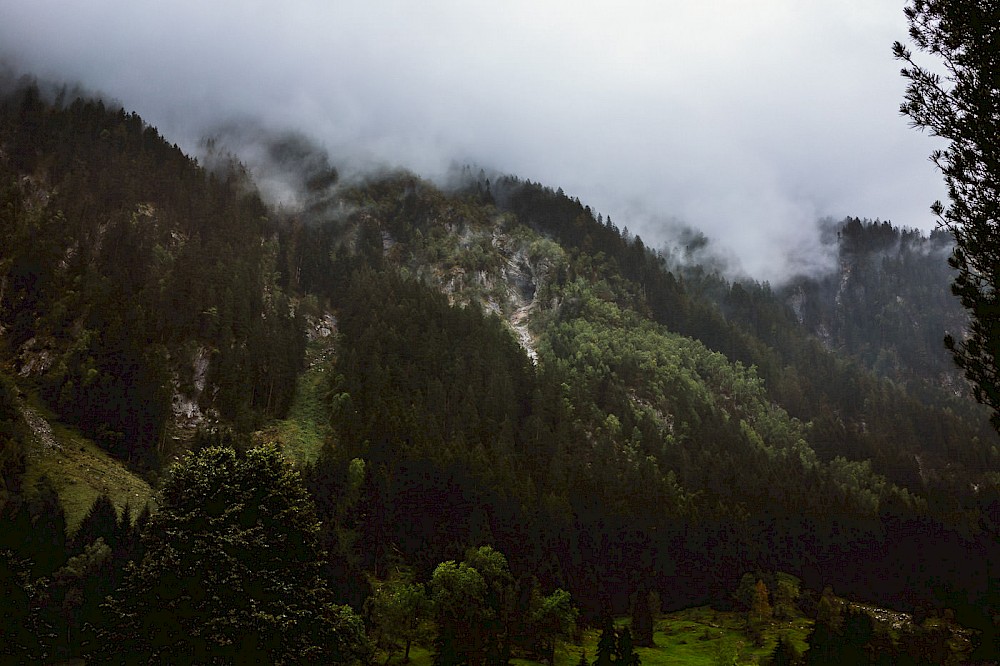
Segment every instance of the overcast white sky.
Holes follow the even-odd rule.
[[[897,111],[905,85],[891,56],[891,42],[907,38],[902,0],[656,0],[576,1],[512,0],[481,3],[470,0],[260,1],[0,0],[0,53],[20,69],[46,78],[79,82],[118,100],[190,151],[212,128],[237,118],[278,130],[298,129],[315,138],[337,161],[386,162],[433,177],[455,162],[472,163],[560,187],[656,245],[665,238],[665,222],[676,219],[703,231],[758,279],[780,280],[789,266],[822,262],[814,222],[821,217],[855,215],[928,230],[934,225],[928,206],[945,195],[941,178],[927,159],[934,140],[909,128]]]

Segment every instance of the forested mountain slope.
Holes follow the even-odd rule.
[[[316,507],[324,573],[335,596],[359,609],[371,592],[367,582],[406,569],[427,580],[436,564],[488,543],[507,554],[512,576],[570,590],[588,618],[629,608],[629,599],[655,590],[671,606],[709,600],[726,603],[744,572],[791,571],[817,590],[830,583],[847,594],[903,606],[948,604],[975,621],[997,611],[991,564],[997,562],[1000,452],[985,415],[967,400],[887,379],[872,371],[905,367],[875,352],[883,346],[906,359],[908,329],[881,325],[882,343],[856,347],[852,315],[831,318],[818,296],[798,310],[765,285],[731,283],[707,273],[671,273],[663,257],[561,192],[511,177],[490,180],[467,173],[448,191],[407,173],[387,173],[345,184],[326,165],[301,183],[311,207],[281,212],[266,205],[238,164],[207,172],[135,115],[88,100],[45,99],[30,85],[0,103],[0,347],[4,372],[121,460],[153,477],[173,449],[189,445],[183,428],[201,425],[192,446],[235,441],[288,410],[302,368],[308,318],[330,315],[338,330],[324,391],[332,436],[302,477]],[[9,400],[2,416],[0,520],[13,521],[29,498],[20,485],[24,426]],[[11,542],[16,554],[29,558],[39,549]],[[52,546],[53,570],[66,554]],[[858,262],[851,283],[863,284]]]
[[[81,98],[56,108],[43,103],[36,88],[28,87],[5,100],[2,109],[2,222],[4,250],[0,259],[0,307],[4,346],[16,372],[35,381],[40,392],[60,415],[130,463],[154,467],[174,419],[182,411],[211,413],[245,428],[287,408],[301,362],[304,341],[301,322],[285,291],[275,284],[277,247],[267,209],[238,170],[216,175],[205,172],[135,115]]]
[[[795,280],[781,290],[781,295],[793,308],[799,321],[832,348],[856,356],[867,367],[895,381],[942,387],[964,395],[969,391],[942,340],[946,334],[959,335],[968,327],[967,314],[949,288],[956,275],[946,262],[954,244],[949,234],[937,230],[926,237],[918,231],[897,229],[886,222],[850,218],[827,230],[836,234],[837,271],[825,276]]]
[[[996,497],[996,441],[982,413],[973,406],[961,417],[945,405],[925,402],[825,348],[790,316],[766,338],[669,273],[657,256],[558,192],[512,179],[491,183],[470,179],[465,189],[449,195],[406,174],[344,191],[343,196],[361,211],[339,226],[352,229],[354,258],[377,272],[354,277],[345,306],[341,340],[346,358],[338,359],[334,425],[347,445],[368,444],[349,451],[377,465],[371,481],[377,512],[367,512],[370,544],[385,543],[386,530],[404,529],[388,542],[420,551],[487,534],[507,545],[515,561],[544,562],[560,552],[576,552],[598,534],[605,534],[585,558],[591,573],[554,560],[551,575],[579,584],[618,561],[641,580],[666,580],[682,562],[702,567],[705,539],[716,544],[711,557],[718,580],[756,560],[801,570],[819,560],[836,569],[838,557],[853,559],[858,548],[888,566],[903,540],[913,545],[933,533],[935,558],[944,550],[940,532],[910,518],[925,515],[928,506],[952,527],[976,521]],[[484,304],[529,332],[527,344],[538,359],[531,402],[504,399],[524,378],[522,369],[490,386],[466,371],[435,370],[462,337],[424,330],[418,321],[447,321],[445,300],[431,294],[417,298],[427,290],[447,292],[458,303]],[[628,559],[652,552],[676,552],[677,558],[641,565]],[[418,282],[381,282],[380,272],[400,269]],[[792,312],[775,297],[766,298],[756,319],[763,323],[769,308]],[[384,315],[377,294],[398,289],[411,295],[392,298]],[[396,310],[401,302],[428,313],[413,320]],[[448,529],[443,541],[413,527],[414,514],[424,529]],[[800,529],[817,532],[824,535],[803,548]],[[599,580],[574,591],[602,595]],[[492,367],[523,368],[515,356]],[[467,357],[477,344],[461,342],[459,358]],[[449,471],[443,478],[428,474],[425,465]],[[606,590],[639,585],[616,579]],[[483,491],[481,479],[489,479],[495,491]],[[322,238],[322,225],[308,233]],[[916,548],[918,559],[932,551]]]
[[[811,423],[810,440],[819,456],[871,460],[879,471],[901,484],[912,488],[929,483],[950,495],[967,495],[969,481],[978,478],[979,470],[995,470],[997,439],[983,410],[966,399],[952,400],[952,393],[923,385],[904,388],[866,371],[860,352],[844,346],[831,350],[830,342],[804,328],[787,293],[775,293],[768,284],[727,281],[715,272],[687,266],[675,275],[667,270],[665,258],[647,249],[639,238],[625,239],[612,223],[595,224],[590,209],[540,185],[505,179],[492,187],[500,206],[519,212],[521,219],[553,235],[585,257],[597,257],[630,282],[645,315],[669,329],[698,340],[730,359],[756,368],[771,399],[800,420]],[[940,305],[941,292],[947,292],[947,283],[930,287],[931,302],[925,309],[915,305],[907,311],[926,313],[916,324],[917,336],[895,320],[895,334],[884,339],[888,352],[914,347],[913,338],[931,338],[950,304]],[[860,328],[866,316],[855,308],[840,317]],[[916,458],[929,453],[935,461],[919,472]],[[919,361],[903,368],[913,374],[921,368]],[[935,284],[925,277],[913,286]],[[878,272],[867,278],[860,274],[854,280],[877,279]]]

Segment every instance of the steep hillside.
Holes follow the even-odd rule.
[[[321,292],[342,317],[333,385],[335,441],[346,448],[322,458],[319,467],[347,470],[350,456],[366,461],[368,485],[361,498],[365,522],[350,524],[365,545],[358,566],[384,567],[391,559],[386,542],[409,560],[429,563],[454,554],[458,544],[488,540],[501,544],[514,561],[567,584],[595,605],[613,589],[629,589],[641,579],[663,581],[685,572],[684,598],[703,594],[755,561],[809,573],[816,584],[864,550],[879,580],[862,573],[866,587],[897,595],[914,583],[909,574],[884,574],[902,543],[926,543],[907,556],[957,558],[965,548],[953,522],[977,521],[996,496],[996,441],[982,414],[969,409],[969,421],[945,405],[918,398],[825,348],[790,316],[765,336],[667,272],[662,259],[562,194],[512,180],[500,185],[473,181],[450,194],[404,173],[343,191],[355,213],[309,229],[310,246],[339,230],[328,271],[346,277],[346,288]],[[771,309],[787,309],[772,295],[744,305],[762,327]],[[496,325],[514,328],[524,353],[498,342]],[[950,527],[930,528],[921,522],[929,502]],[[673,558],[642,560],[651,552],[673,552]],[[719,282],[716,288],[735,295],[742,287]],[[695,573],[712,561],[713,581]],[[529,352],[538,364],[526,375],[524,363]],[[571,559],[582,550],[583,569]]]
[[[829,347],[856,357],[868,368],[895,381],[941,387],[963,395],[969,394],[959,371],[942,342],[946,334],[959,335],[967,326],[967,315],[950,289],[955,274],[946,262],[953,246],[950,235],[937,231],[927,237],[916,231],[899,230],[888,224],[853,218],[836,225],[837,271],[821,278],[797,280],[781,289],[781,296],[792,306],[799,321]]]
[[[998,440],[984,411],[965,397],[917,384],[908,389],[866,370],[853,349],[832,349],[801,324],[792,307],[768,285],[745,282],[730,283],[714,271],[688,266],[676,276],[667,269],[666,258],[647,249],[639,238],[628,238],[608,220],[598,223],[588,207],[548,188],[507,178],[493,184],[488,197],[532,227],[560,241],[570,252],[587,260],[590,274],[603,269],[619,280],[638,309],[650,319],[725,355],[729,360],[756,368],[771,399],[801,421],[811,423],[809,442],[824,460],[843,456],[856,460],[870,460],[877,470],[902,486],[980,502],[974,491],[985,471],[990,480],[999,460]],[[933,334],[938,318],[941,285],[929,295],[935,298],[926,308],[907,308],[908,313],[923,313],[918,330]],[[913,336],[899,321],[884,346],[889,350],[913,348]]]
[[[136,116],[91,100],[45,103],[37,88],[28,85],[0,103],[0,185],[4,204],[0,216],[5,251],[0,256],[0,323],[7,360],[18,374],[31,380],[58,415],[131,465],[152,469],[168,447],[182,414],[197,423],[232,422],[244,428],[287,409],[302,360],[304,337],[293,302],[274,281],[277,248],[267,210],[238,169],[210,175]]]
[[[878,375],[920,365],[903,322],[924,312],[917,292],[899,292],[899,317],[880,316],[881,343],[855,318],[852,297],[878,280],[882,295],[897,290],[868,260],[854,262],[837,311],[806,298],[798,311],[766,285],[731,283],[708,271],[671,272],[664,257],[564,193],[512,177],[490,180],[467,173],[449,190],[397,171],[342,185],[326,160],[300,177],[305,207],[278,212],[266,205],[239,164],[206,172],[135,116],[91,100],[47,101],[29,86],[0,103],[0,225],[5,243],[0,259],[0,361],[28,392],[37,391],[56,421],[71,424],[117,459],[155,478],[174,448],[246,442],[254,430],[296,456],[320,517],[331,589],[358,608],[371,592],[367,583],[405,570],[426,581],[435,565],[488,542],[505,553],[525,592],[531,578],[572,591],[588,618],[628,609],[631,600],[655,590],[667,605],[728,601],[743,573],[790,571],[817,590],[830,583],[849,595],[907,608],[920,604],[950,605],[973,618],[988,618],[999,602],[989,567],[997,560],[1000,450],[984,415],[966,400]],[[30,427],[14,410],[0,432],[15,453],[0,457],[4,497],[23,498]],[[9,547],[30,558],[43,551],[16,542]],[[50,572],[67,555],[54,545]],[[47,504],[35,516],[60,513]]]
[[[31,430],[25,453],[25,471],[22,483],[29,499],[34,496],[36,487],[45,476],[59,497],[65,512],[67,534],[73,535],[99,496],[106,495],[120,514],[128,507],[136,514],[153,501],[153,493],[149,483],[127,469],[124,465],[98,446],[72,430],[57,424],[53,427],[49,420],[35,407],[22,403],[21,410]]]

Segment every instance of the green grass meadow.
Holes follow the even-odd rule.
[[[812,621],[804,618],[795,618],[786,622],[775,621],[766,632],[763,647],[754,647],[743,629],[745,622],[742,614],[733,612],[721,612],[705,606],[665,614],[656,622],[654,636],[655,648],[637,648],[643,666],[746,664],[758,663],[773,652],[779,636],[783,634],[794,643],[800,654],[805,653],[807,637],[812,630]],[[556,650],[555,666],[578,666],[581,652],[585,651],[589,664],[595,661],[600,630],[589,628],[580,633],[578,642],[564,642]],[[413,645],[410,654],[409,666],[433,666],[433,653],[425,646]],[[510,663],[514,666],[541,666],[541,662],[515,657]],[[403,666],[402,652],[392,656],[389,665]],[[619,627],[628,625],[629,621],[623,618],[615,623]],[[385,663],[385,654],[376,656],[377,663]]]
[[[124,465],[74,429],[59,424],[36,405],[35,410],[51,424],[53,436],[60,448],[35,447],[27,457],[24,485],[30,494],[39,478],[47,476],[58,494],[65,513],[68,534],[74,533],[96,498],[102,493],[107,494],[120,513],[128,503],[136,516],[147,503],[153,503],[153,490],[145,480],[129,471]]]

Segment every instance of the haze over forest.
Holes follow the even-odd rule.
[[[854,1],[820,5],[777,0],[747,4],[726,0],[698,3],[627,2],[601,7],[568,2],[473,5],[447,1],[268,4],[176,2],[156,13],[145,4],[111,0],[69,6],[50,0],[0,3],[0,54],[8,71],[73,82],[128,104],[186,150],[204,156],[205,137],[214,136],[262,174],[257,139],[270,133],[298,132],[327,152],[343,174],[377,165],[402,166],[428,177],[442,177],[453,165],[468,163],[557,186],[659,247],[679,224],[703,230],[720,252],[755,278],[779,282],[794,271],[823,269],[830,256],[820,249],[817,220],[856,215],[929,231],[935,224],[928,205],[944,195],[942,181],[927,158],[934,142],[909,128],[897,111],[904,85],[888,47],[907,33],[901,6]]]
[[[157,13],[142,5],[99,1],[83,8],[0,0],[0,600],[0,663],[319,663],[398,666],[666,666],[671,663],[952,665],[1000,660],[1000,406],[995,389],[995,289],[965,270],[995,246],[996,174],[983,166],[972,201],[934,207],[954,228],[935,230],[929,207],[970,157],[950,147],[939,176],[926,158],[937,142],[910,130],[899,111],[955,141],[923,113],[943,93],[907,52],[902,9],[847,3],[816,10],[785,2],[620,5],[611,10],[556,3],[480,8],[450,3],[348,5],[178,2]],[[944,92],[969,108],[994,95],[1000,4],[912,2],[905,10],[916,47],[932,52],[942,43],[921,33],[940,7],[985,90]],[[979,137],[996,137],[998,108],[956,123]]]

